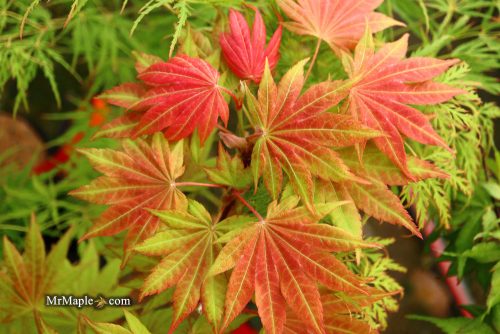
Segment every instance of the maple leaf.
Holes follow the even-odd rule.
[[[460,60],[447,60],[419,57],[404,59],[407,49],[408,35],[405,35],[395,42],[386,44],[375,52],[371,33],[367,30],[364,36],[355,49],[354,58],[346,57],[344,64],[352,84],[349,94],[348,103],[348,112],[365,125],[382,132],[385,136],[373,139],[376,146],[390,158],[408,177],[413,178],[408,168],[403,138],[400,133],[421,143],[440,146],[449,149],[447,145],[433,129],[429,119],[418,110],[407,105],[412,104],[421,105],[441,103],[450,99],[463,91],[444,84],[429,81],[446,70]]]
[[[26,235],[24,252],[22,256],[6,236],[3,240],[3,253],[4,259],[0,273],[0,298],[3,302],[0,306],[0,323],[10,322],[29,313],[33,314],[38,332],[43,333],[56,333],[54,329],[48,325],[42,317],[45,297],[61,289],[61,278],[66,279],[68,272],[65,267],[66,255],[72,235],[72,230],[68,231],[51,250],[49,254],[46,254],[44,242],[37,222],[33,217]]]
[[[126,108],[126,112],[118,117],[100,127],[100,129],[93,135],[92,139],[105,137],[106,138],[122,138],[131,137],[141,118],[142,114],[145,110],[138,107],[138,104],[146,93],[147,87],[139,83],[133,83],[129,82],[115,87],[104,92],[98,97],[112,105],[124,108]]]
[[[281,24],[271,38],[266,48],[266,30],[264,22],[258,9],[255,9],[255,16],[252,33],[245,19],[242,14],[234,10],[230,9],[229,17],[230,29],[230,33],[222,33],[220,36],[220,44],[224,58],[232,72],[242,79],[248,80],[252,80],[256,83],[260,83],[264,70],[266,57],[272,70],[275,67],[279,58],[279,48],[281,39],[282,29]]]
[[[141,101],[137,104],[137,108],[148,108],[133,133],[133,137],[165,130],[166,139],[176,141],[190,135],[196,128],[202,143],[207,138],[215,126],[219,115],[226,125],[229,115],[228,105],[221,93],[222,88],[218,85],[219,73],[212,66],[202,59],[181,55],[172,58],[165,62],[155,63],[137,75],[144,83],[150,87]]]
[[[137,73],[141,73],[154,64],[159,63],[164,61],[160,58],[160,57],[146,53],[133,51],[132,54],[133,54],[135,59],[136,59],[135,68]]]
[[[347,190],[336,183],[330,181],[316,180],[315,185],[315,203],[324,203],[342,201],[347,203],[334,209],[328,214],[328,216],[334,225],[350,233],[361,241],[363,235],[362,230],[362,219],[358,210],[352,198]],[[345,149],[352,152],[352,149]]]
[[[138,110],[137,105],[146,92],[148,87],[141,83],[128,82],[107,90],[98,96],[109,104],[128,109]],[[156,56],[138,52],[133,52],[136,61],[135,66],[137,73],[141,73],[154,64],[163,62],[163,60]]]
[[[102,213],[91,228],[81,239],[99,236],[107,236],[116,234],[126,229],[129,229],[124,246],[126,253],[124,260],[128,257],[128,250],[138,242],[154,233],[158,226],[158,219],[145,209],[177,209],[186,208],[187,200],[183,193],[176,187],[175,180],[184,173],[183,158],[183,145],[180,141],[171,147],[162,134],[158,133],[152,137],[151,144],[142,139],[122,141],[123,150],[119,151],[110,149],[85,149],[81,151],[90,161],[93,166],[104,175],[97,178],[89,184],[69,193],[83,200],[95,203],[109,205],[108,209]]]
[[[205,168],[205,171],[212,182],[232,187],[236,189],[242,189],[248,187],[252,182],[251,174],[249,170],[245,170],[244,165],[240,157],[236,156],[232,157],[225,151],[221,144],[219,144],[217,163],[216,168]]]
[[[361,162],[356,151],[351,149],[342,149],[337,151],[342,159],[354,174],[370,182],[369,184],[362,184],[355,182],[328,183],[324,182],[317,184],[317,191],[322,197],[317,196],[317,200],[324,198],[328,200],[346,200],[354,202],[338,208],[331,213],[332,220],[338,225],[357,235],[361,236],[361,220],[357,208],[361,209],[367,214],[377,219],[405,227],[417,236],[421,236],[414,223],[399,199],[387,186],[406,185],[411,182],[432,178],[447,178],[448,175],[429,162],[412,156],[408,157],[408,167],[414,178],[410,179],[385,155],[372,144],[368,143],[364,151]],[[357,234],[354,229],[358,230]]]
[[[380,31],[392,26],[404,24],[382,14],[373,12],[384,0],[358,0],[354,1],[340,0],[277,0],[279,7],[294,21],[283,23],[289,30],[300,35],[310,35],[316,37],[320,40],[324,40],[330,47],[336,51],[350,49],[354,48],[356,44],[363,35],[366,25],[374,32]]]
[[[257,218],[240,229],[238,233],[230,232],[231,240],[224,246],[211,269],[209,275],[215,275],[228,270],[234,267],[228,284],[225,303],[225,312],[221,327],[223,329],[241,312],[255,292],[255,300],[262,323],[267,333],[282,333],[285,321],[287,305],[300,315],[304,325],[315,333],[324,333],[323,312],[317,284],[320,283],[331,290],[364,293],[364,289],[359,278],[350,271],[330,251],[347,251],[359,247],[369,246],[345,231],[330,225],[317,223],[319,218],[312,215],[306,207],[297,207],[299,198],[292,195],[278,204],[275,200],[269,205],[266,218],[262,217],[255,212]],[[338,202],[320,206],[316,209],[323,214],[344,203]]]
[[[348,169],[333,149],[352,145],[364,141],[378,134],[374,131],[366,128],[349,116],[327,112],[330,108],[336,105],[346,94],[341,82],[335,81],[324,82],[311,86],[300,98],[299,95],[304,83],[303,67],[306,61],[301,61],[287,72],[276,87],[267,64],[258,92],[258,99],[247,90],[247,115],[256,132],[247,138],[254,143],[251,161],[251,166],[256,186],[261,175],[263,175],[264,185],[275,200],[282,189],[283,177],[282,169],[285,171],[295,191],[310,209],[312,207],[313,189],[313,176],[336,181],[356,178]]]
[[[141,84],[129,82],[130,83],[125,83],[108,90],[101,94],[99,98],[104,100],[108,103],[116,106],[128,109],[133,108],[141,99],[144,95],[146,91],[146,87]]]
[[[160,232],[134,247],[134,251],[150,256],[164,256],[160,262],[146,279],[141,289],[140,300],[146,296],[158,293],[176,284],[173,300],[174,313],[170,333],[196,308],[200,300],[203,306],[203,311],[207,318],[216,328],[222,316],[223,308],[223,300],[226,284],[224,275],[205,277],[218,252],[220,247],[216,242],[217,236],[221,234],[220,230],[224,223],[215,224],[210,215],[203,206],[194,200],[189,200],[188,212],[174,210],[162,211],[154,210],[153,213],[161,219],[169,229]]]
[[[336,334],[340,333],[345,334],[376,334],[379,332],[371,328],[367,322],[356,318],[351,314],[346,315],[342,314],[341,315],[329,312],[325,308],[324,325],[325,334]],[[287,319],[284,327],[283,334],[307,334],[311,332],[305,329],[303,323],[298,316],[294,314],[291,310],[287,310]]]
[[[177,141],[191,134],[197,129],[200,140],[203,143],[211,133],[217,122],[219,116],[226,125],[229,115],[228,105],[221,94],[222,90],[227,90],[218,85],[219,75],[216,69],[202,59],[180,55],[164,61],[154,56],[140,55],[136,65],[138,76],[142,83],[126,83],[106,91],[99,96],[108,103],[128,109],[126,113],[103,127],[95,136],[117,138],[130,137],[134,138],[143,135],[163,131],[167,139],[171,141]]]
[[[418,181],[430,178],[441,178],[446,180],[449,176],[431,163],[413,156],[408,156],[407,161],[408,169],[413,177],[412,180],[408,177],[385,155],[379,150],[372,143],[368,143],[364,150],[361,163],[357,154],[354,150],[343,149],[338,151],[342,159],[351,170],[357,175],[374,182],[381,182],[390,186],[406,185],[411,182]]]
[[[122,326],[116,324],[110,323],[96,322],[92,320],[86,316],[82,316],[82,318],[88,326],[94,330],[98,334],[107,334],[111,333],[116,334],[151,334],[144,324],[135,316],[127,310],[123,310],[126,320],[130,330]]]
[[[398,292],[385,292],[369,286],[364,286],[365,293],[360,293],[352,292],[348,294],[341,292],[337,292],[333,293],[325,290],[320,292],[322,305],[324,314],[325,332],[328,334],[344,333],[357,334],[374,334],[379,332],[372,328],[365,320],[356,317],[356,314],[363,314],[363,308],[370,306],[385,297],[391,296]],[[308,332],[304,327],[299,317],[289,308],[287,312],[284,334],[307,334]]]
[[[393,193],[386,185],[380,182],[373,182],[369,185],[361,184],[357,182],[344,182],[336,186],[349,193],[357,208],[363,211],[367,214],[381,221],[403,226],[420,238],[422,237],[411,217],[403,206],[398,196]]]
[[[141,117],[141,114],[134,112],[128,112],[124,114],[101,126],[99,130],[92,136],[92,139],[101,138],[130,138]]]

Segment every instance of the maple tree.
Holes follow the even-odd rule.
[[[103,93],[100,98],[125,110],[120,116],[101,127],[93,138],[121,138],[122,149],[85,149],[80,151],[103,176],[71,193],[81,199],[109,206],[81,239],[114,235],[126,229],[122,267],[135,255],[160,259],[149,267],[139,293],[139,302],[171,290],[172,312],[170,334],[198,314],[196,325],[215,333],[226,333],[242,313],[249,313],[247,305],[254,304],[266,333],[366,333],[378,331],[363,314],[368,307],[399,291],[380,290],[371,285],[371,278],[354,273],[344,259],[352,253],[359,262],[367,250],[382,246],[365,240],[362,230],[364,216],[403,226],[419,237],[420,232],[399,198],[389,187],[406,185],[430,178],[448,178],[447,173],[405,149],[405,136],[427,145],[449,146],[432,128],[430,116],[409,105],[436,104],[449,100],[463,91],[432,80],[458,62],[424,57],[406,58],[407,34],[395,42],[383,43],[376,51],[371,33],[400,23],[373,10],[383,1],[279,0],[278,5],[292,21],[282,23],[291,33],[318,37],[318,45],[312,59],[296,60],[295,64],[284,71],[279,70],[279,51],[282,33],[281,22],[268,42],[263,16],[253,7],[254,19],[252,32],[241,12],[231,9],[229,13],[229,31],[216,34],[211,39],[219,43],[222,53],[203,58],[196,48],[208,50],[206,35],[186,36],[182,50],[189,54],[176,55],[165,61],[155,56],[140,54],[136,65],[139,82],[122,84]],[[323,40],[330,45],[329,56],[342,60],[347,78],[340,81],[338,72],[312,85],[307,80]],[[87,320],[89,326],[103,330],[113,325]],[[130,327],[141,326],[131,315],[126,314]],[[309,61],[309,71],[304,75],[304,67]]]

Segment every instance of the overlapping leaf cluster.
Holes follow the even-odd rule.
[[[447,178],[447,173],[404,149],[406,136],[423,144],[448,148],[447,143],[434,131],[427,115],[414,106],[441,103],[461,94],[461,90],[432,80],[459,61],[428,58],[407,58],[407,37],[375,47],[370,30],[378,31],[400,23],[373,11],[382,1],[354,1],[352,6],[337,0],[277,1],[289,21],[282,24],[292,32],[318,38],[318,47],[310,60],[300,60],[280,77],[272,72],[279,60],[281,24],[266,45],[266,31],[261,14],[256,9],[252,33],[242,14],[231,10],[228,31],[216,37],[210,47],[220,42],[222,61],[216,55],[200,58],[207,46],[205,34],[186,36],[182,50],[189,54],[179,54],[165,61],[155,56],[141,55],[136,66],[138,81],[123,84],[104,93],[102,97],[110,103],[125,109],[120,116],[103,127],[96,137],[124,138],[121,149],[86,149],[82,152],[103,176],[72,193],[76,196],[108,207],[84,238],[113,235],[127,229],[123,266],[134,252],[160,259],[148,274],[140,291],[140,300],[174,287],[171,333],[198,308],[211,326],[205,330],[221,333],[227,330],[236,317],[254,302],[265,331],[269,333],[366,333],[378,330],[362,316],[363,309],[391,293],[370,286],[370,278],[360,278],[342,262],[340,254],[354,252],[359,259],[364,249],[380,246],[363,241],[361,214],[405,227],[415,235],[420,233],[398,197],[388,188],[430,178]],[[347,79],[339,81],[340,73],[335,73],[316,84],[308,85],[308,76],[315,63],[322,39],[334,50],[328,55],[342,60]],[[266,210],[252,206],[247,199],[260,192],[263,187],[267,191]],[[219,148],[215,163],[207,158],[217,142]]]
[[[111,308],[104,312],[95,308],[83,308],[76,311],[69,308],[60,308],[47,305],[47,297],[75,295],[79,297],[86,294],[90,296],[105,295],[124,295],[130,293],[130,288],[118,286],[118,278],[120,274],[119,259],[111,260],[100,269],[99,256],[93,243],[89,243],[81,255],[79,263],[73,264],[67,258],[68,249],[73,237],[74,229],[70,229],[66,234],[61,237],[58,243],[52,246],[48,253],[45,249],[45,244],[37,221],[33,218],[26,235],[24,254],[17,250],[8,238],[3,239],[3,261],[1,266],[0,283],[0,296],[4,303],[0,308],[0,322],[4,333],[78,333],[78,324],[82,317],[89,317],[97,321],[115,321],[121,317],[121,310]]]

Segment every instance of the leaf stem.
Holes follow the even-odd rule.
[[[220,188],[226,188],[222,185],[214,184],[195,182],[179,182],[175,183],[175,186],[199,186],[203,187]]]
[[[244,199],[239,192],[235,191],[233,191],[233,195],[244,205],[258,218],[260,222],[264,222],[264,218],[257,212],[257,210]]]
[[[322,40],[318,38],[316,46],[313,57],[307,72],[305,76],[304,81],[306,81],[310,74],[314,65],[316,60],[319,53],[320,48]]]
[[[230,95],[234,102],[236,106],[236,109],[241,109],[242,105],[242,103],[236,96],[232,91],[227,88],[222,86],[218,86],[220,89],[229,95]]]
[[[217,122],[216,127],[221,131],[227,133],[232,133],[231,131],[218,123]]]

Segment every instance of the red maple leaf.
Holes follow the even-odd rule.
[[[329,199],[337,199],[353,201],[356,208],[375,218],[389,223],[403,226],[412,232],[415,236],[422,237],[410,216],[398,197],[387,186],[405,185],[413,181],[431,178],[448,178],[446,174],[430,163],[412,156],[408,157],[408,169],[413,176],[412,180],[385,155],[370,142],[365,148],[361,162],[357,153],[351,149],[343,149],[338,151],[342,159],[354,174],[365,180],[369,180],[370,184],[360,184],[356,182],[328,183],[323,182],[317,185],[317,190]],[[335,220],[344,216],[349,220],[344,224],[350,227],[358,225],[360,229],[360,218],[357,212],[354,214],[347,212],[336,212]]]
[[[242,14],[234,10],[230,9],[229,19],[230,25],[230,33],[222,33],[220,36],[220,43],[223,55],[229,67],[239,78],[244,79],[252,80],[257,83],[261,80],[264,70],[266,57],[272,70],[275,67],[279,58],[279,48],[281,39],[282,29],[281,24],[271,38],[266,48],[266,27],[259,11],[255,8],[255,16],[252,34],[246,21]]]
[[[423,144],[438,145],[449,149],[447,145],[433,129],[431,124],[426,116],[416,109],[406,104],[424,105],[441,103],[464,91],[431,80],[459,61],[455,59],[447,60],[419,57],[404,59],[407,49],[408,34],[395,42],[386,44],[375,53],[372,36],[368,31],[355,49],[354,58],[349,58],[345,65],[348,74],[352,85],[350,89],[348,101],[348,111],[358,120],[367,126],[379,131],[386,135],[373,139],[378,148],[383,152],[406,174],[411,178],[411,174],[408,170],[403,138],[400,133]]]
[[[226,125],[229,115],[228,105],[221,93],[225,88],[218,85],[219,75],[216,69],[202,59],[182,55],[172,58],[165,62],[159,61],[157,57],[142,55],[141,61],[137,63],[138,76],[142,83],[126,83],[106,91],[100,97],[111,104],[126,108],[128,112],[106,125],[97,133],[95,137],[135,137],[160,131],[164,131],[166,138],[171,141],[176,141],[188,136],[197,129],[202,144],[215,127],[219,116]]]
[[[124,259],[128,257],[130,248],[140,241],[154,233],[158,226],[158,219],[145,209],[165,209],[186,208],[187,200],[184,195],[175,185],[175,180],[184,173],[183,158],[183,149],[182,141],[171,147],[161,134],[155,134],[150,143],[140,139],[133,142],[129,140],[123,142],[123,150],[119,151],[110,149],[88,149],[80,150],[97,170],[104,174],[89,184],[71,192],[69,194],[93,203],[109,205],[82,239],[100,236],[108,236],[116,234],[126,229],[129,229],[124,246],[126,253]]]
[[[380,31],[394,25],[403,25],[403,24],[391,18],[379,13],[373,12],[384,0],[277,0],[279,6],[293,21],[284,23],[285,27],[297,34],[314,36],[328,43],[333,50],[341,50],[352,49],[363,35],[366,25],[374,32]]]
[[[260,176],[264,176],[264,184],[275,200],[283,187],[283,169],[295,191],[310,208],[312,207],[313,189],[313,176],[329,180],[337,181],[357,178],[348,169],[333,149],[353,145],[378,135],[349,116],[328,111],[347,94],[340,81],[327,81],[311,86],[301,97],[299,95],[304,84],[303,68],[306,61],[301,61],[285,74],[278,85],[276,85],[267,66],[258,91],[258,98],[247,92],[248,117],[256,132],[248,138],[254,142],[251,165],[256,185]]]
[[[286,318],[286,309],[287,305],[297,314],[301,315],[302,323],[313,333],[324,333],[323,311],[318,288],[319,283],[331,290],[349,293],[365,293],[361,280],[330,252],[351,250],[356,248],[369,246],[343,230],[326,224],[317,223],[319,217],[314,217],[306,207],[297,207],[298,198],[293,196],[283,200],[278,204],[274,202],[270,204],[265,218],[254,212],[257,218],[236,234],[230,232],[233,237],[223,248],[209,272],[209,276],[221,273],[234,267],[228,285],[225,303],[225,311],[221,327],[222,331],[243,310],[255,291],[255,301],[266,333],[282,333]],[[325,213],[342,203],[338,202],[318,206],[318,212]]]
[[[216,125],[219,115],[226,125],[229,115],[228,105],[221,93],[222,88],[218,85],[219,73],[212,66],[202,59],[181,55],[164,62],[154,64],[142,72],[138,76],[144,83],[150,87],[138,104],[138,108],[147,108],[139,123],[133,132],[133,137],[165,130],[165,135],[169,140],[176,141],[189,135],[197,129],[201,142],[204,142]]]

